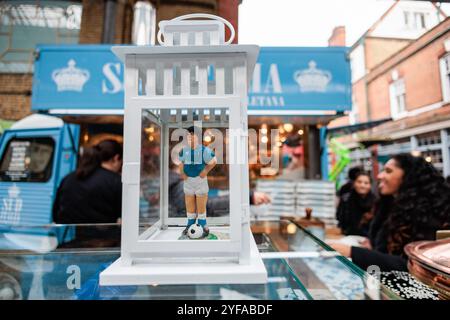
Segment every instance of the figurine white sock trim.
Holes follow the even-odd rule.
[[[187,225],[189,226],[195,223],[196,217],[197,216],[196,213],[187,213],[187,216],[188,220]]]
[[[206,213],[202,213],[200,214],[199,212],[198,217],[198,224],[202,225],[204,228],[206,225]]]

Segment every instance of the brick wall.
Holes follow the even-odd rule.
[[[353,100],[354,100],[356,104],[355,108],[358,114],[358,122],[364,122],[368,121],[367,103],[366,94],[366,89],[367,91],[365,78],[364,77],[355,82],[352,86],[352,90]]]
[[[392,73],[394,70],[398,72],[399,78],[403,78],[405,83],[406,99],[406,109],[409,111],[436,103],[442,101],[442,92],[439,62],[440,57],[445,54],[444,41],[450,38],[450,18],[446,21],[420,38],[413,44],[403,50],[393,57],[387,60],[381,65],[376,68],[367,76],[369,83],[369,98],[372,116],[372,120],[379,119],[390,115],[390,107],[389,86],[392,82]]]
[[[30,107],[31,103],[31,98],[32,74],[0,74],[0,118],[10,120],[18,120],[31,113]]]
[[[118,1],[116,6],[116,10],[115,37],[114,43],[119,44],[124,44],[131,43],[132,39],[131,38],[132,33],[133,13],[133,5],[131,1]]]
[[[406,110],[410,111],[437,103],[442,101],[442,90],[439,60],[445,53],[444,43],[446,39],[450,39],[450,17],[415,41],[406,46],[372,68],[370,72],[351,87],[358,109],[360,122],[368,121],[364,83],[368,82],[368,98],[370,106],[370,121],[390,117],[390,101],[389,86],[392,82],[392,74],[394,70],[398,72],[399,78],[403,78],[405,82],[406,98]],[[370,39],[368,41],[374,53],[366,57],[373,63],[381,57],[376,54],[382,51],[389,41]],[[338,122],[334,121],[332,125],[343,125],[344,120]],[[401,42],[394,45],[402,46]],[[379,49],[374,48],[379,45]]]
[[[381,77],[369,85],[368,90],[368,94],[370,105],[371,120],[376,120],[388,117],[390,117],[390,106],[389,87],[389,83],[385,77]]]
[[[178,0],[176,1],[159,1],[159,3],[156,7],[156,16],[157,24],[162,20],[169,20],[178,16],[193,13],[202,13],[217,14],[217,0],[202,0],[192,1]]]
[[[366,69],[370,72],[374,67],[394,54],[399,51],[406,46],[412,42],[409,40],[394,39],[380,38],[376,38],[368,37],[365,41],[365,49],[366,65]]]
[[[346,33],[345,26],[338,26],[334,28],[332,34],[328,40],[328,46],[345,46],[346,44]]]
[[[439,34],[441,38],[443,34],[448,34],[450,27],[450,18],[446,18],[444,21],[434,28],[426,33],[409,46],[405,48],[400,52],[372,70],[371,74],[368,75],[369,82],[370,81],[386,71],[386,70],[390,69],[418,51],[422,49],[425,44],[435,39]]]
[[[236,34],[233,43],[238,43],[238,12],[239,0],[218,0],[218,2],[217,15],[218,15],[229,21],[233,26],[236,32]],[[230,33],[227,27],[225,38],[228,39]]]
[[[82,0],[82,15],[80,32],[79,43],[82,44],[93,44],[100,43],[102,39],[103,26],[105,5],[104,1],[92,0]]]

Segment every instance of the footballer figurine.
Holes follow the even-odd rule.
[[[185,201],[187,217],[187,226],[183,231],[183,235],[187,235],[191,238],[199,238],[197,229],[199,224],[203,230],[202,238],[209,236],[209,230],[206,219],[206,207],[209,188],[207,178],[208,173],[212,170],[217,163],[217,160],[213,151],[201,143],[197,134],[202,132],[201,128],[192,126],[187,129],[187,139],[188,145],[180,151],[179,156],[181,171],[184,181],[184,185]],[[192,236],[187,232],[192,231]]]

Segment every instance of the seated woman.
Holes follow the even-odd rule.
[[[342,195],[340,199],[338,208],[336,213],[336,217],[339,223],[338,225],[341,229],[343,234],[348,235],[354,235],[367,236],[368,232],[369,224],[372,218],[372,208],[375,200],[375,196],[371,190],[371,179],[368,173],[361,171],[355,175],[350,191]]]
[[[330,244],[333,248],[345,256],[351,257],[353,262],[364,270],[373,265],[378,266],[381,271],[401,270],[407,272],[407,260],[403,250],[405,245],[413,241],[428,240],[435,240],[436,230],[450,229],[450,187],[438,171],[421,157],[415,157],[409,154],[395,155],[386,163],[382,172],[378,175],[380,199],[375,205],[374,216],[369,233],[369,242],[365,248],[348,246],[341,244]]]

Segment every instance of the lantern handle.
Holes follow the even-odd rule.
[[[235,36],[235,30],[232,24],[227,20],[219,16],[214,15],[210,14],[199,13],[195,13],[193,14],[189,14],[177,17],[170,20],[171,21],[178,21],[190,19],[195,18],[208,18],[213,20],[217,20],[223,22],[230,30],[230,38],[223,44],[227,45],[231,43],[234,40]],[[162,36],[161,28],[159,28],[157,38],[160,45],[164,45],[164,41],[163,43],[161,36]]]

